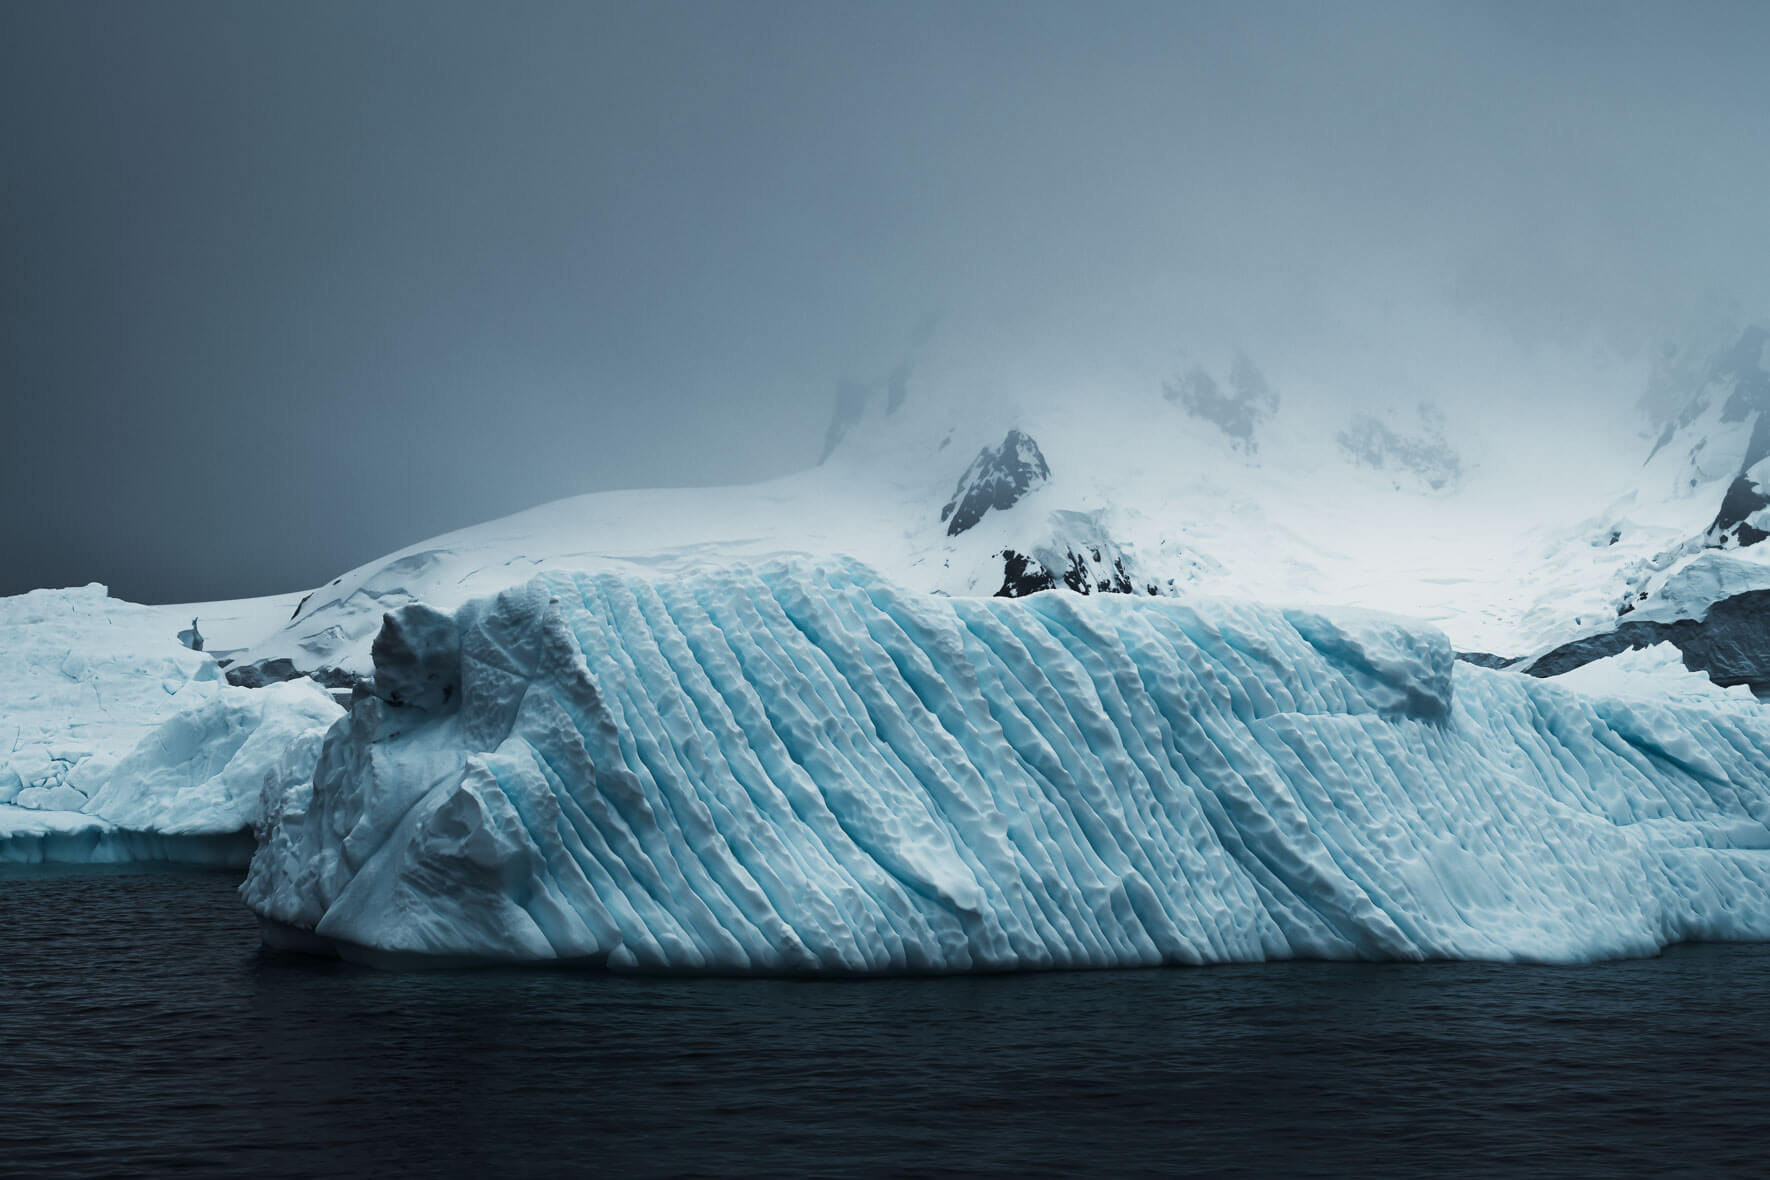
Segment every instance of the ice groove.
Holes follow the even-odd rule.
[[[1537,680],[1458,663],[1436,631],[1357,612],[1282,612],[1245,604],[1043,594],[1016,601],[913,596],[850,561],[740,567],[666,582],[552,572],[454,615],[460,693],[444,707],[361,699],[329,737],[313,782],[273,806],[244,893],[274,932],[294,930],[375,962],[574,961],[651,971],[866,973],[1202,963],[1287,957],[1573,961],[1650,953],[1679,939],[1770,937],[1770,721],[1748,702],[1671,706],[1586,698]]]

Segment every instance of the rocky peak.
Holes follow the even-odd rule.
[[[991,509],[1002,511],[1012,507],[1029,492],[1050,480],[1050,469],[1036,442],[1018,429],[1010,429],[999,446],[983,448],[961,476],[953,496],[942,509],[941,520],[947,523],[947,536],[957,536],[972,527]]]

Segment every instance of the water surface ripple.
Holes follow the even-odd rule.
[[[1619,1174],[1762,1174],[1770,1110],[1770,945],[1679,947],[1658,959],[1579,967],[1305,964],[874,981],[676,980],[530,969],[394,975],[262,950],[229,874],[82,870],[0,876],[0,1170],[9,1175],[81,1173],[294,1176],[344,1173],[452,1175],[1103,1173]]]

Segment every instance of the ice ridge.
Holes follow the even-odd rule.
[[[1770,724],[1754,705],[1678,706],[1585,697],[1556,685],[1459,663],[1437,630],[1358,612],[1279,611],[1250,604],[1046,593],[1023,599],[949,599],[904,592],[858,564],[839,560],[732,569],[667,581],[554,572],[448,615],[415,606],[391,615],[376,646],[376,686],[328,736],[312,781],[267,799],[260,847],[243,890],[271,939],[387,964],[567,960],[645,971],[860,973],[1186,964],[1299,957],[1569,961],[1651,954],[1677,940],[1770,938]]]

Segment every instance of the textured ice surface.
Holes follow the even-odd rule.
[[[119,827],[175,835],[242,831],[256,823],[266,771],[275,771],[280,784],[311,775],[326,728],[343,713],[327,693],[311,681],[302,679],[255,689],[226,688],[213,699],[168,718],[95,781],[84,811]]]
[[[1439,632],[1374,616],[1053,592],[1019,600],[952,600],[906,592],[849,563],[733,570],[653,583],[610,575],[550,574],[461,609],[449,635],[433,613],[399,621],[377,646],[405,706],[366,698],[329,735],[313,781],[267,801],[264,837],[243,891],[275,938],[390,962],[569,959],[662,971],[953,971],[1323,957],[1577,960],[1651,953],[1676,940],[1770,938],[1770,723],[1757,708],[1680,706],[1584,697],[1555,685],[1458,663]]]
[[[1720,687],[1705,673],[1686,669],[1680,650],[1668,641],[1646,647],[1627,650],[1596,660],[1551,678],[1555,682],[1586,694],[1700,704],[1723,701],[1731,702],[1742,708],[1761,708],[1749,686]]]
[[[212,656],[184,648],[165,612],[110,599],[101,585],[71,590],[37,591],[0,602],[0,861],[172,859],[245,862],[251,845],[243,836],[256,822],[267,771],[279,787],[311,774],[324,729],[343,713],[321,688],[305,680],[254,691],[226,685]]]
[[[225,686],[214,659],[177,643],[174,626],[151,609],[110,598],[101,584],[66,590],[41,590],[0,600],[0,804],[18,803],[39,808],[80,810],[87,796],[69,781],[89,760],[119,757],[171,715],[215,697]]]

